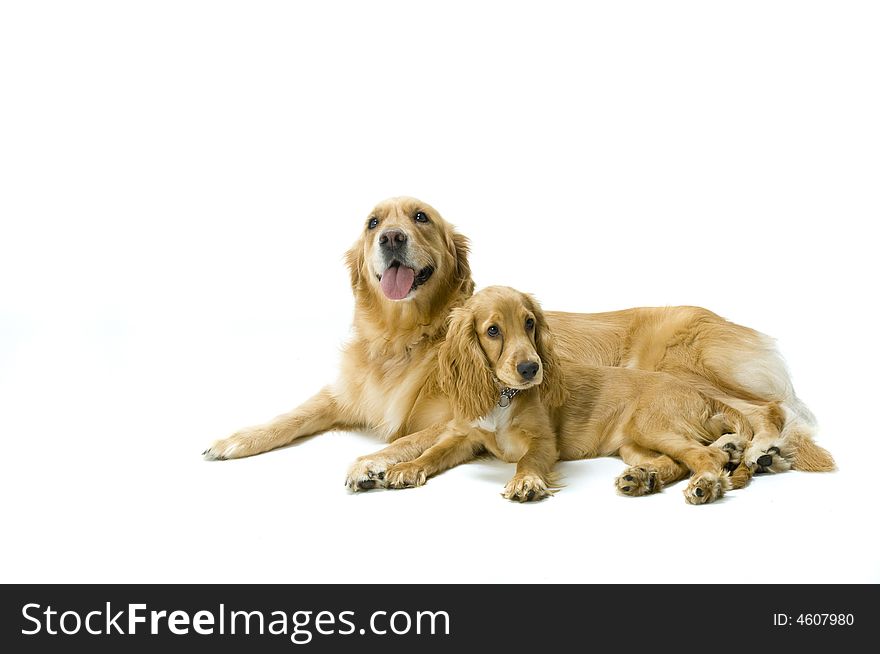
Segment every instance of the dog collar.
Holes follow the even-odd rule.
[[[498,402],[498,406],[504,408],[508,407],[515,396],[521,392],[521,389],[502,388],[500,392],[500,396]]]

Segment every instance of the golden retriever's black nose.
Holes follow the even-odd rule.
[[[535,378],[539,369],[539,364],[535,362],[522,362],[517,365],[517,372],[526,380],[531,380]]]
[[[395,230],[391,229],[383,232],[379,238],[379,245],[384,249],[395,250],[406,244],[408,237],[406,233],[400,230]]]

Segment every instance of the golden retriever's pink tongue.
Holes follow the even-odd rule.
[[[415,273],[413,269],[402,266],[397,266],[386,270],[381,279],[381,287],[387,298],[394,300],[401,300],[407,297],[412,287],[414,281]]]

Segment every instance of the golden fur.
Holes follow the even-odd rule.
[[[545,316],[533,298],[508,287],[490,287],[473,296],[461,309],[454,310],[449,331],[439,353],[439,367],[427,383],[451,397],[454,415],[433,446],[412,461],[399,463],[386,470],[386,485],[398,488],[422,485],[430,476],[486,451],[504,460],[517,463],[516,475],[505,488],[504,497],[520,501],[540,500],[552,491],[551,470],[557,459],[621,455],[630,466],[616,481],[620,493],[636,496],[658,491],[665,485],[693,473],[684,495],[689,503],[700,504],[716,500],[733,485],[725,468],[731,462],[727,449],[706,446],[723,434],[742,451],[752,437],[751,425],[741,413],[668,374],[620,368],[589,366],[574,362],[559,365]],[[507,406],[498,406],[502,387],[520,391]],[[536,361],[539,369],[533,378],[520,374],[517,366]],[[749,472],[742,465],[739,480],[745,482]]]
[[[349,472],[347,483],[354,491],[383,485],[384,470],[394,463],[415,458],[432,445],[442,427],[452,416],[450,401],[441,393],[423,387],[434,370],[450,314],[473,294],[467,243],[431,206],[412,198],[395,198],[380,203],[364,221],[361,235],[346,256],[355,303],[352,339],[344,349],[339,379],[297,408],[262,425],[246,428],[213,443],[204,453],[207,459],[241,458],[287,445],[298,438],[334,429],[367,429],[394,443],[385,450],[358,460]],[[813,443],[811,415],[795,396],[785,368],[770,339],[754,331],[729,322],[704,309],[689,306],[592,314],[546,313],[560,361],[666,371],[686,381],[703,385],[719,396],[759,407],[777,401],[786,417],[782,433],[758,432],[743,457],[758,470],[757,459],[776,446],[769,470],[776,471],[791,466],[817,470],[834,468],[830,455]],[[390,300],[382,293],[377,266],[380,234],[389,229],[406,231],[411,266],[432,266],[434,274],[403,300]],[[428,222],[416,222],[417,213],[423,212]],[[379,223],[373,230],[368,226],[374,217]]]
[[[437,350],[444,337],[448,314],[472,295],[473,287],[468,260],[468,242],[429,205],[410,198],[397,198],[378,204],[365,222],[362,236],[346,254],[355,300],[354,336],[344,349],[339,378],[300,407],[265,424],[244,429],[213,444],[204,455],[210,459],[238,458],[260,453],[283,446],[301,437],[334,429],[370,429],[389,440],[447,420],[450,416],[448,402],[440,398],[425,398],[422,391],[427,376],[435,367]],[[428,281],[414,290],[407,299],[394,301],[384,297],[377,278],[385,271],[377,269],[376,255],[381,234],[389,230],[404,231],[408,236],[407,257],[415,267],[432,267],[433,273]],[[416,214],[423,212],[429,222],[416,222]],[[374,218],[378,223],[372,230],[369,225]]]

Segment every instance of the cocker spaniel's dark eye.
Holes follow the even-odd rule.
[[[379,220],[375,217],[371,217],[368,223],[368,229],[371,230],[375,229],[378,225],[379,224]]]
[[[493,338],[497,337],[500,333],[499,329],[496,325],[492,325],[488,328],[487,332],[488,336]]]
[[[528,318],[525,322],[525,327],[527,331],[531,331],[534,329],[535,325],[535,320],[532,318]]]
[[[420,211],[415,214],[414,218],[416,222],[423,223],[429,223],[429,218],[424,212]]]

